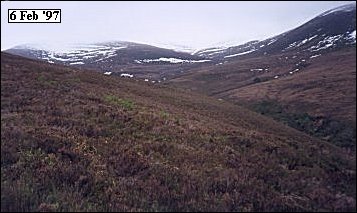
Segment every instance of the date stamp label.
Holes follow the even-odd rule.
[[[8,23],[61,23],[61,9],[8,9]]]

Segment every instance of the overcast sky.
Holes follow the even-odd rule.
[[[257,39],[259,40],[267,38],[297,27],[326,10],[351,2],[339,1],[263,2],[224,2],[220,1],[214,2],[115,2],[95,2],[91,1],[75,2],[19,2],[1,1],[1,50],[7,49],[19,44],[30,43],[53,43],[57,44],[70,43],[81,43],[116,40],[138,42],[152,44],[172,44],[189,46],[193,48],[200,48],[218,45],[223,42],[232,42],[238,44]],[[62,9],[62,24],[43,24],[7,23],[7,9]]]

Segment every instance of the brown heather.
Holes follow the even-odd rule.
[[[216,66],[217,65],[196,68],[173,79],[169,82],[176,86],[226,100],[238,105],[242,105],[262,114],[269,116],[294,128],[344,148],[355,150],[356,146],[356,46],[323,53],[320,57],[312,58],[310,52],[303,51],[299,53],[295,52],[242,58]],[[293,71],[298,67],[299,71],[290,75],[289,71]],[[260,71],[253,70],[257,68],[263,69]],[[280,76],[276,80],[274,76]]]
[[[146,82],[104,75],[95,72],[78,70],[63,66],[48,64],[2,53],[1,58],[1,211],[356,211],[356,188],[355,155],[349,155],[341,148],[310,136],[263,116],[238,106],[206,96],[165,86],[154,85]]]

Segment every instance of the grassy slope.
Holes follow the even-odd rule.
[[[356,48],[348,48],[333,52],[312,59],[304,53],[296,54],[274,55],[233,61],[222,65],[194,70],[171,81],[174,85],[199,91],[208,95],[225,99],[240,105],[248,106],[255,110],[262,107],[267,108],[266,103],[277,105],[285,112],[284,119],[277,119],[283,122],[286,117],[295,117],[307,113],[312,119],[306,132],[326,138],[333,143],[355,149],[356,145],[355,135],[356,129]],[[293,127],[301,125],[293,119],[288,122]],[[267,68],[267,71],[250,71],[254,68]],[[299,67],[299,71],[290,76],[289,72],[294,70]],[[282,77],[274,79],[277,74]],[[271,117],[277,118],[274,113]],[[342,130],[336,132],[336,128]],[[348,129],[346,134],[346,125]]]
[[[259,211],[278,210],[282,211],[319,210],[355,210],[355,158],[334,146],[318,140],[257,114],[223,101],[176,89],[102,75],[94,72],[85,72],[61,66],[42,63],[2,53],[1,58],[1,211],[15,211],[53,210],[60,211],[117,211],[121,210],[134,211],[209,211]]]
[[[310,66],[295,75],[266,82],[251,85],[235,90],[234,89],[225,94],[236,99],[238,96],[240,100],[255,100],[272,99],[284,104],[289,105],[297,111],[305,111],[312,115],[319,116],[327,115],[337,119],[349,121],[354,125],[356,121],[356,48],[349,49],[335,52],[326,55],[311,59]]]
[[[179,86],[205,93],[212,96],[221,97],[239,102],[260,101],[266,99],[272,99],[285,104],[296,106],[294,110],[300,109],[308,112],[314,115],[330,115],[336,118],[350,121],[351,123],[355,123],[356,119],[356,47],[348,48],[326,54],[316,58],[311,59],[303,53],[297,54],[292,54],[274,55],[255,58],[251,58],[233,61],[222,65],[199,68],[172,80],[173,83]],[[268,68],[268,71],[250,71],[255,68]],[[296,67],[300,69],[300,71],[290,76],[289,71],[294,71]],[[276,75],[282,76],[287,73],[287,76],[274,79]],[[303,58],[306,62],[300,62]]]

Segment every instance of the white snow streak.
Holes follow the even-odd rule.
[[[247,54],[255,51],[255,49],[254,49],[244,52],[236,54],[225,56],[224,57],[224,58],[228,58],[238,56]]]

